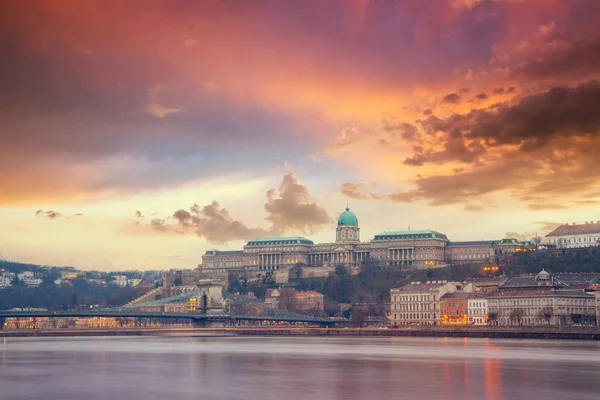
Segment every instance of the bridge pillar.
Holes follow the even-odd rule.
[[[5,317],[0,317],[0,330],[3,330],[4,328],[5,321]]]

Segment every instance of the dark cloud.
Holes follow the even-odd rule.
[[[332,219],[329,215],[311,196],[306,186],[301,184],[297,177],[293,174],[287,174],[283,178],[279,188],[270,190],[266,193],[267,199],[264,207],[267,212],[267,219],[271,224],[271,229],[251,228],[240,221],[233,218],[228,211],[220,206],[219,202],[215,201],[208,205],[202,206],[195,204],[188,209],[180,209],[174,212],[172,216],[167,219],[153,219],[150,224],[151,228],[158,231],[186,234],[192,233],[213,243],[222,243],[237,240],[248,240],[271,235],[278,235],[288,231],[300,231],[306,233],[314,232],[324,225],[331,223]],[[171,220],[177,223],[172,225]]]
[[[431,109],[427,109],[423,111],[423,115],[428,116],[432,115],[432,113],[433,113]]]
[[[523,77],[531,79],[582,78],[596,77],[600,75],[600,38],[596,38],[591,40],[572,43],[569,47],[555,51],[517,69],[514,74],[517,77]]]
[[[267,232],[261,229],[253,229],[249,228],[241,222],[233,219],[227,210],[221,207],[217,201],[213,201],[211,204],[201,207],[196,204],[190,207],[189,211],[181,209],[176,211],[172,216],[179,224],[178,230],[184,233],[192,232],[212,243],[222,243],[235,240],[246,240],[264,236]]]
[[[62,216],[63,215],[59,212],[52,210],[46,210],[38,209],[35,213],[36,216],[41,216],[46,217],[52,220]]]
[[[493,93],[496,94],[510,94],[515,92],[516,91],[516,87],[515,86],[511,86],[506,88],[501,87],[499,88],[493,89]]]
[[[403,122],[398,122],[392,119],[382,119],[381,126],[384,131],[393,135],[399,135],[402,140],[407,141],[412,141],[416,138],[418,133],[416,127],[411,124]]]
[[[442,102],[446,103],[457,104],[460,102],[460,96],[456,93],[450,93],[443,97]]]
[[[487,94],[482,92],[483,93],[480,93],[473,97],[477,100],[484,100],[488,98],[488,95]]]
[[[513,106],[502,105],[485,110],[474,110],[464,115],[455,114],[443,120],[433,116],[418,122],[428,135],[445,134],[441,139],[444,147],[444,151],[424,150],[407,159],[406,163],[410,165],[422,165],[427,162],[443,163],[454,160],[472,164],[489,149],[509,145],[518,145],[521,152],[533,152],[550,145],[553,139],[579,137],[585,139],[600,136],[600,82],[592,81],[574,88],[556,87],[542,93],[526,97]]]
[[[143,218],[144,216],[142,212],[140,211],[136,211],[134,215],[137,218]]]

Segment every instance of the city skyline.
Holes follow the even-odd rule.
[[[335,222],[347,204],[358,216],[363,242],[384,231],[434,229],[456,240],[491,240],[513,235],[520,239],[548,233],[559,224],[600,220],[597,210],[600,199],[600,34],[600,3],[593,0],[503,0],[357,1],[255,2],[97,2],[39,1],[36,9],[14,1],[0,5],[1,65],[0,120],[0,255],[9,260],[101,270],[194,268],[208,249],[237,249],[256,237],[303,235],[318,243],[333,242]]]

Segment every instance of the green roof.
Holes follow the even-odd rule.
[[[300,244],[310,244],[310,245],[314,244],[313,241],[303,237],[297,236],[290,237],[282,237],[266,238],[262,238],[254,240],[248,242],[247,245],[255,245],[276,244],[291,244],[295,243]]]
[[[409,231],[400,231],[384,232],[380,234],[375,235],[374,240],[381,240],[406,239],[432,238],[436,238],[446,240],[448,240],[445,235],[436,231],[430,230],[417,230],[413,231],[411,230]]]
[[[344,212],[341,213],[338,219],[338,226],[358,226],[358,220],[355,214],[347,207]]]

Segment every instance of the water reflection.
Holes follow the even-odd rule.
[[[112,399],[235,399],[258,398],[262,400],[329,399],[417,398],[426,399],[495,400],[525,398],[596,400],[600,387],[600,345],[592,342],[526,341],[471,339],[384,338],[380,339],[298,338],[128,338],[8,338],[0,346],[0,399]]]

